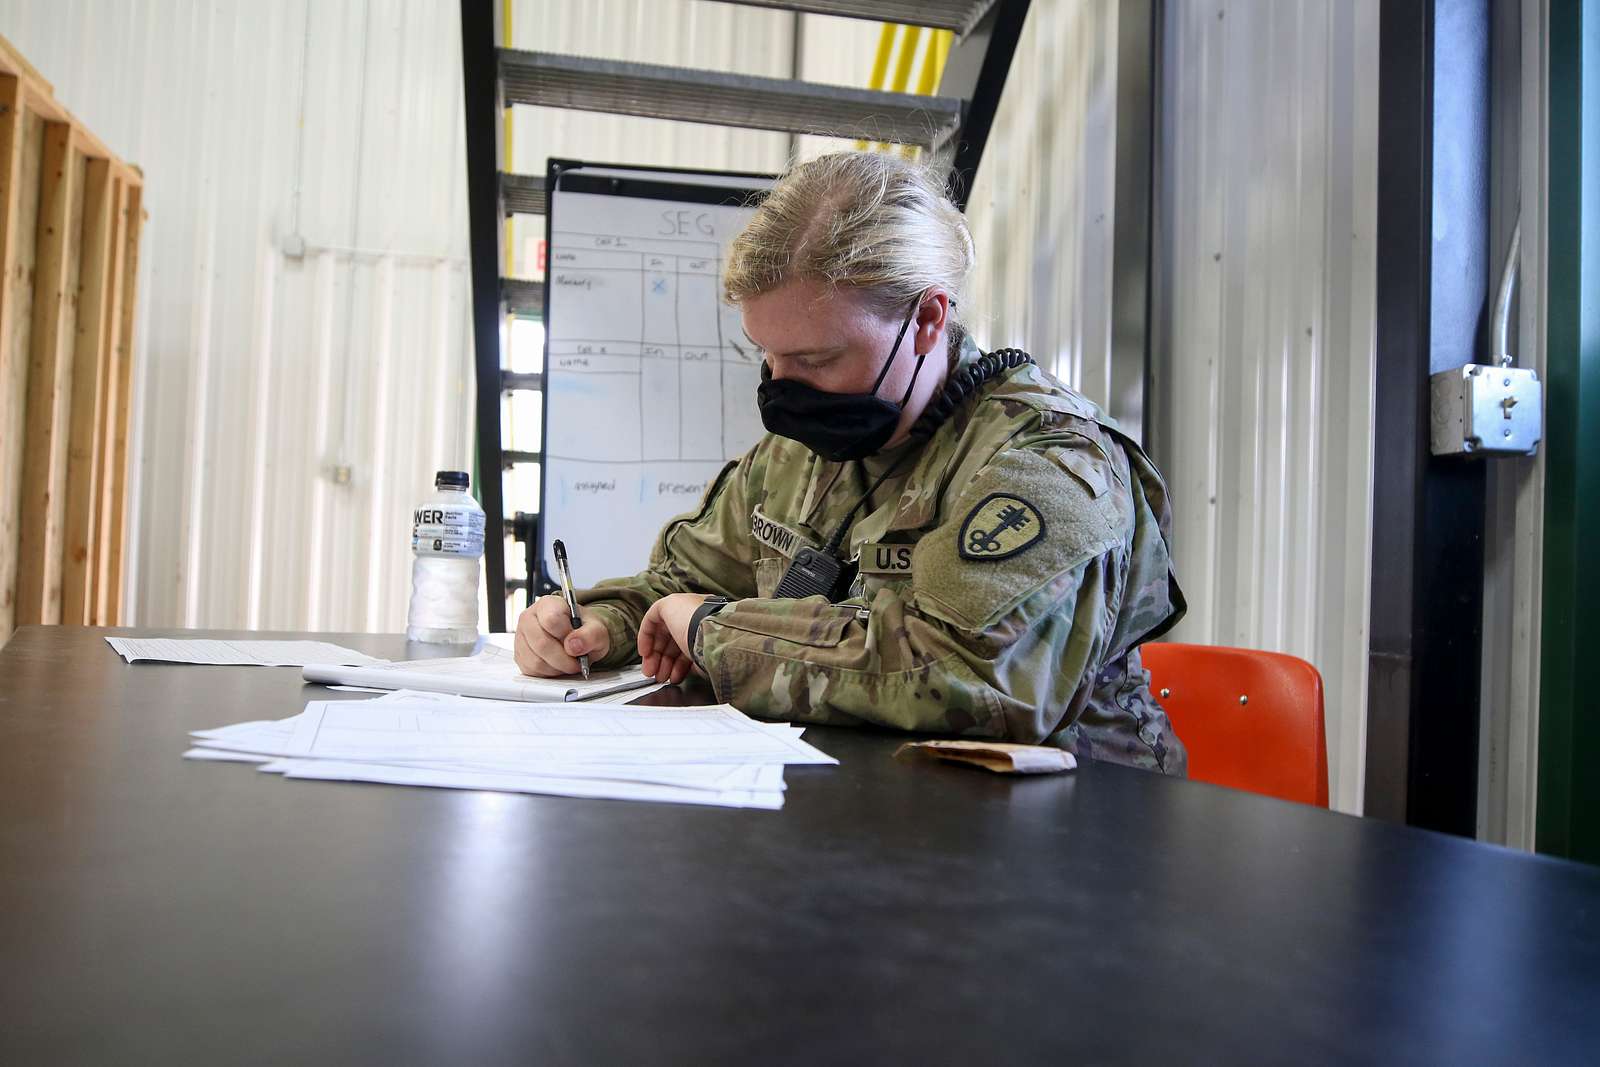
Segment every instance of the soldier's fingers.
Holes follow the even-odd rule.
[[[662,658],[659,652],[652,652],[651,654],[641,659],[641,671],[647,677],[655,679],[662,663]]]
[[[514,659],[519,670],[525,675],[538,676],[541,663],[530,648],[523,630],[524,621],[529,618],[527,610],[519,620],[518,628],[514,637]]]
[[[549,635],[559,640],[564,638],[573,631],[564,597],[553,594],[548,594],[537,599],[529,610],[534,613],[540,627]]]
[[[641,660],[641,669],[646,676],[653,678],[661,657],[655,639],[656,627],[648,613],[641,624],[637,640],[637,645]]]
[[[652,651],[653,669],[648,672],[657,682],[670,682],[679,662],[683,657],[681,651],[663,624],[658,622],[653,637]]]
[[[530,640],[531,635],[543,632],[531,605],[519,617],[514,640],[514,659],[520,671],[526,675],[541,677],[554,676],[554,670],[539,657],[532,647]]]
[[[564,669],[562,665],[552,662],[540,655],[528,641],[519,634],[520,647],[517,651],[516,657],[519,669],[525,674],[536,677],[558,677],[575,672]]]
[[[664,682],[669,678],[676,648],[669,644],[656,649],[651,658],[651,663],[646,672],[650,677],[659,682]]]
[[[674,644],[673,649],[674,655],[671,663],[670,680],[673,684],[680,683],[693,666],[693,661],[685,650]]]
[[[681,672],[683,668],[684,658],[674,644],[670,652],[664,653],[654,677],[658,682],[671,683],[681,680]]]
[[[551,669],[553,675],[566,675],[577,673],[580,669],[577,660],[566,653],[556,639],[542,630],[532,630],[527,636],[529,648],[535,657]]]
[[[563,642],[563,647],[568,654],[574,656],[586,654],[593,656],[603,656],[609,649],[610,638],[604,623],[592,616],[583,619],[580,627],[566,636]]]
[[[659,653],[663,645],[672,643],[670,634],[663,620],[659,600],[648,609],[641,622],[638,634],[638,646],[641,657],[653,651]]]

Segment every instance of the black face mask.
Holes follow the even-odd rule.
[[[863,394],[829,393],[792,379],[772,380],[769,366],[763,361],[757,399],[763,423],[769,432],[798,441],[823,458],[835,462],[859,459],[879,452],[893,435],[927,353],[919,354],[910,385],[898,404],[876,396],[905,334],[921,302],[920,294],[912,305],[871,391]]]

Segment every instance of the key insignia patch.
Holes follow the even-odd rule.
[[[974,561],[998,561],[1017,555],[1040,541],[1045,533],[1044,521],[1037,508],[1022,498],[1004,493],[993,493],[982,500],[967,515],[958,536],[958,551],[962,558]]]

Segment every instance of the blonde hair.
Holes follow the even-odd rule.
[[[914,297],[936,285],[948,291],[953,305],[962,297],[975,263],[974,243],[964,217],[945,194],[942,181],[935,170],[883,152],[838,152],[793,167],[773,187],[748,224],[731,243],[723,280],[725,297],[734,304],[801,278],[856,291],[879,314],[902,314]]]

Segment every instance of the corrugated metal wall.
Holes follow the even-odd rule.
[[[1106,405],[1110,388],[1112,251],[1116,120],[1116,2],[1034,0],[969,202],[968,212],[979,260],[967,320],[981,344],[1022,348],[1086,395]]]
[[[1171,481],[1177,515],[1176,556],[1192,611],[1173,639],[1287,651],[1315,663],[1325,678],[1333,805],[1359,812],[1362,798],[1370,551],[1372,445],[1370,440],[1375,278],[1377,0],[1221,0],[1166,5],[1155,247],[1153,438],[1156,455]]]
[[[426,0],[377,0],[334,4],[229,2],[4,0],[0,5],[3,32],[53,81],[58,96],[148,177],[135,405],[131,590],[135,621],[148,624],[394,630],[404,624],[410,508],[436,468],[469,466],[471,368],[458,31],[455,5]]]

